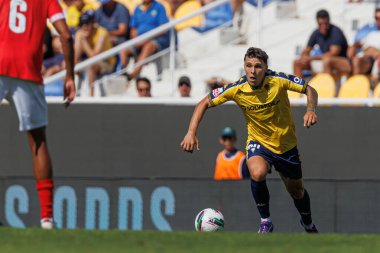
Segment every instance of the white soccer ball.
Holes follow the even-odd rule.
[[[220,231],[224,229],[224,218],[223,214],[219,211],[215,209],[211,208],[207,208],[198,213],[195,220],[195,227],[196,231],[201,232],[213,232]]]

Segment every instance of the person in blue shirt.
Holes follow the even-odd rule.
[[[111,40],[114,46],[120,44],[124,42],[128,39],[129,35],[129,29],[130,15],[128,9],[123,5],[112,0],[98,0],[102,5],[96,10],[95,15],[95,21],[101,26],[106,29],[111,37]],[[120,53],[120,59],[121,63],[125,65],[127,60],[126,54]]]
[[[331,74],[337,78],[343,75],[349,74],[351,70],[350,62],[346,56],[348,45],[347,40],[342,30],[338,27],[330,23],[330,17],[328,12],[322,9],[318,11],[316,16],[318,27],[311,35],[306,47],[301,54],[300,58],[294,61],[294,75],[303,78],[303,70],[311,70],[311,61],[318,60],[322,60],[323,64],[323,72]],[[314,46],[318,46],[322,54],[315,55],[311,55]]]
[[[379,70],[380,65],[379,61],[380,57],[380,8],[376,8],[375,13],[375,23],[368,24],[358,30],[355,36],[354,40],[354,44],[349,48],[348,53],[348,57],[352,59],[352,75],[362,74],[366,75],[371,73],[374,64],[377,59],[378,69]],[[377,77],[380,81],[380,71]],[[357,53],[361,52],[361,54]]]
[[[132,39],[138,36],[154,29],[168,22],[169,21],[164,7],[161,3],[157,2],[154,0],[142,0],[142,3],[137,6],[131,19],[130,26]],[[151,39],[142,42],[138,44],[133,48],[128,49],[124,51],[129,57],[133,55],[137,56],[136,66],[132,72],[127,74],[128,80],[131,80],[137,77],[141,71],[143,66],[139,63],[151,55],[161,50],[169,47],[170,41],[170,36],[169,32],[165,32]],[[128,64],[128,58],[126,62]]]

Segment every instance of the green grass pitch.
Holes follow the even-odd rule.
[[[169,252],[230,252],[235,253],[239,252],[272,253],[309,253],[313,252],[340,253],[353,253],[361,252],[365,253],[380,252],[380,235],[336,234],[320,234],[316,235],[300,234],[289,234],[275,233],[267,235],[259,235],[255,233],[241,232],[198,233],[194,232],[168,232],[146,231],[137,232],[133,231],[115,231],[56,230],[44,231],[40,229],[22,229],[0,228],[0,253],[42,253],[46,252],[53,253],[59,252],[66,253],[85,253],[142,252],[146,253],[153,252],[164,253]]]

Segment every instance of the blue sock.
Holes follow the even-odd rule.
[[[311,214],[310,199],[308,192],[307,192],[305,188],[304,193],[304,195],[302,199],[294,199],[293,197],[294,203],[297,209],[301,216],[302,220],[305,225],[310,225],[312,222]]]
[[[268,189],[266,184],[266,180],[261,181],[257,182],[251,179],[251,189],[253,197],[256,203],[256,205],[262,219],[268,218],[270,217],[269,206],[269,201],[270,197]]]

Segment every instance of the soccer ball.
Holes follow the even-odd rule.
[[[196,231],[201,232],[213,232],[220,231],[224,229],[224,218],[223,214],[219,211],[215,209],[211,208],[207,208],[198,213],[195,220],[195,227]]]

